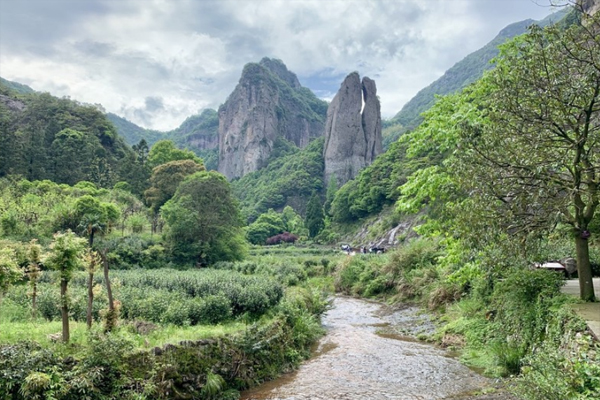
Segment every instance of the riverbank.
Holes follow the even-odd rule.
[[[412,306],[395,309],[382,304],[344,296],[336,296],[332,308],[323,317],[323,326],[328,330],[311,359],[301,366],[299,370],[242,394],[242,400],[314,400],[371,399],[375,400],[452,399],[472,399],[474,393],[495,390],[494,381],[479,374],[461,364],[448,350],[417,341],[415,335],[432,325],[427,316],[419,313]],[[500,397],[496,394],[490,394],[489,400],[507,400],[511,397]],[[486,397],[474,397],[481,400]]]

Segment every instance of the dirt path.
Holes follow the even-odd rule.
[[[572,307],[577,314],[586,321],[589,328],[596,339],[600,340],[600,303],[596,302],[597,303],[591,303],[573,304]],[[572,280],[567,280],[562,289],[562,292],[579,298],[580,292],[579,281],[576,279],[570,279]],[[600,299],[600,278],[593,278],[594,289],[596,298]]]
[[[306,363],[296,372],[242,394],[242,400],[337,400],[380,399],[411,400],[466,399],[474,392],[492,385],[491,381],[473,372],[448,355],[445,351],[432,346],[408,340],[402,334],[406,332],[414,334],[422,330],[427,331],[433,327],[426,317],[419,317],[412,308],[393,312],[380,304],[344,297],[336,297],[332,308],[324,317],[322,321],[329,332],[321,341],[314,357]],[[495,395],[480,399],[504,399]]]

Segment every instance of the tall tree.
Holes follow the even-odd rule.
[[[530,33],[512,41],[503,47],[495,68],[480,84],[487,85],[489,94],[483,103],[489,124],[464,126],[464,140],[459,158],[464,168],[461,174],[472,198],[484,209],[503,222],[507,232],[514,234],[550,229],[558,223],[569,224],[575,243],[581,298],[590,301],[595,299],[589,253],[589,226],[595,215],[599,202],[600,166],[600,36],[589,26],[574,25],[567,29],[532,27]],[[593,21],[598,22],[598,13]]]
[[[323,208],[320,201],[319,197],[315,191],[312,195],[308,203],[306,212],[305,223],[306,227],[309,231],[309,237],[316,237],[325,226]]]
[[[172,161],[183,160],[192,160],[199,164],[203,165],[203,161],[190,150],[184,150],[176,148],[174,143],[169,140],[160,140],[153,145],[148,154],[147,161],[151,168],[154,168],[158,166]]]
[[[165,239],[173,254],[183,261],[194,261],[199,265],[208,265],[217,261],[238,260],[244,256],[246,247],[238,205],[231,192],[230,185],[222,174],[212,171],[200,171],[186,178],[179,186],[174,197],[162,207],[161,212],[167,224]]]
[[[96,198],[90,195],[84,195],[75,201],[76,218],[79,220],[79,227],[88,239],[89,247],[93,247],[94,238],[97,233],[105,232],[110,225],[117,222],[119,218],[120,212],[117,206],[112,203],[102,202]]]
[[[69,319],[68,285],[72,277],[74,271],[80,267],[82,263],[82,255],[86,243],[84,239],[77,237],[71,230],[64,233],[58,233],[54,235],[54,239],[50,246],[51,251],[46,260],[45,264],[59,272],[60,282],[60,295],[62,323],[62,341],[66,343],[70,340]]]
[[[161,206],[168,201],[175,193],[179,184],[188,176],[200,171],[205,171],[204,165],[191,160],[178,160],[168,162],[155,167],[150,178],[151,187],[145,193],[146,200],[153,212],[157,214]]]

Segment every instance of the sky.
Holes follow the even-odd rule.
[[[455,63],[493,39],[505,25],[530,18],[538,21],[554,11],[549,0],[154,0],[0,0],[0,77],[30,86],[34,89],[86,103],[101,104],[105,109],[146,128],[168,130],[176,128],[188,117],[206,108],[218,108],[235,88],[244,65],[268,57],[280,59],[297,75],[301,83],[322,99],[331,100],[345,76],[353,71],[376,80],[383,118],[391,118],[420,90],[438,78]]]

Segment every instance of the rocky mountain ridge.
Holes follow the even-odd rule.
[[[283,139],[299,148],[305,148],[311,139],[322,136],[326,109],[326,103],[319,99],[308,89],[301,86],[296,76],[279,60],[264,58],[258,63],[250,63],[245,66],[238,84],[227,100],[219,109],[219,171],[229,179],[239,178],[266,165],[278,139]]]

